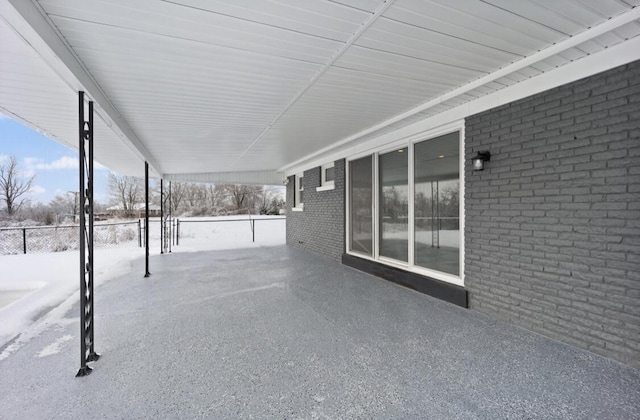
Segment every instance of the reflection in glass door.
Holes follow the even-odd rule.
[[[414,147],[414,224],[415,228],[414,251],[414,264],[423,267],[459,276],[460,223],[459,216],[459,193],[460,189],[459,170],[459,133],[456,132],[418,143]]]
[[[408,157],[407,149],[403,148],[384,154],[379,154],[379,177],[380,181],[379,198],[379,215],[380,237],[379,256],[405,262],[408,262],[408,203],[409,199],[408,190]]]
[[[349,189],[350,211],[350,250],[373,257],[373,216],[372,212],[373,204],[373,194],[372,157],[368,156],[363,158],[355,160],[349,163]]]

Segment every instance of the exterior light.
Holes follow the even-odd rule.
[[[480,171],[484,170],[484,162],[490,161],[490,152],[488,151],[480,151],[471,159],[472,163],[472,166],[474,171]]]
[[[403,153],[404,151],[404,149],[399,149],[398,151],[399,153]]]
[[[444,155],[439,155],[438,158],[440,159],[442,159],[446,156]]]

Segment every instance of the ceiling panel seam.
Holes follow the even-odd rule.
[[[296,95],[279,113],[255,139],[249,145],[233,163],[238,163],[246,154],[284,115],[287,111],[297,103],[300,99],[346,52],[387,9],[393,4],[395,0],[386,0],[362,25],[349,39],[341,48],[316,74]]]
[[[125,31],[137,32],[143,34],[176,40],[190,42],[227,50],[240,51],[256,55],[272,57],[277,57],[282,59],[312,64],[319,64],[312,61],[293,58],[279,55],[263,53],[249,49],[217,44],[193,38],[189,38],[184,36],[171,35],[158,32],[153,32],[145,30],[140,30],[128,27],[115,25],[102,22],[67,17],[59,15],[50,15],[62,20],[66,20],[80,22],[93,25]],[[51,25],[58,31],[56,26],[52,21]],[[68,45],[65,38],[64,43]],[[46,18],[50,18],[48,14]],[[306,35],[310,37],[314,35]],[[72,51],[74,49],[69,46]]]
[[[342,40],[332,38],[315,34],[312,34],[289,28],[272,24],[265,23],[254,20],[232,15],[219,12],[215,12],[207,9],[194,6],[175,1],[167,0],[162,0],[163,2],[175,5],[189,8],[200,11],[206,13],[210,13],[229,18],[234,19],[240,20],[251,23],[256,23],[262,25],[268,26],[276,29],[288,31],[297,33],[302,35],[315,37],[324,39],[332,41],[343,42]]]
[[[386,16],[384,19],[403,25],[434,33],[445,37],[450,38],[456,39],[463,42],[476,45],[501,52],[518,57],[522,57],[522,54],[500,48],[479,42],[475,40],[467,39],[463,37],[453,35],[445,32],[439,31],[412,23],[400,20]]]
[[[529,17],[524,16],[513,11],[497,5],[490,2],[486,0],[480,0],[481,2],[486,4],[497,9],[499,9],[516,16],[534,23],[542,27],[544,27],[557,33],[566,36],[571,36],[571,34],[566,33],[544,23],[535,20]]]

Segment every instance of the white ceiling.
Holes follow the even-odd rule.
[[[268,183],[283,178],[275,173],[314,160],[349,144],[363,142],[539,76],[634,39],[640,32],[639,0],[335,0],[0,0],[0,110],[73,147],[77,141],[77,90],[84,89],[95,102],[99,116],[96,131],[96,160],[121,173],[141,175],[144,159],[150,162],[155,173],[169,179]],[[639,51],[627,61],[640,58]]]

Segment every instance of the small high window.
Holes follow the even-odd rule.
[[[304,204],[304,178],[303,174],[299,174],[295,176],[295,188],[294,207],[301,210]]]
[[[334,162],[321,166],[321,185],[315,190],[322,191],[334,189],[335,181],[335,171]]]

